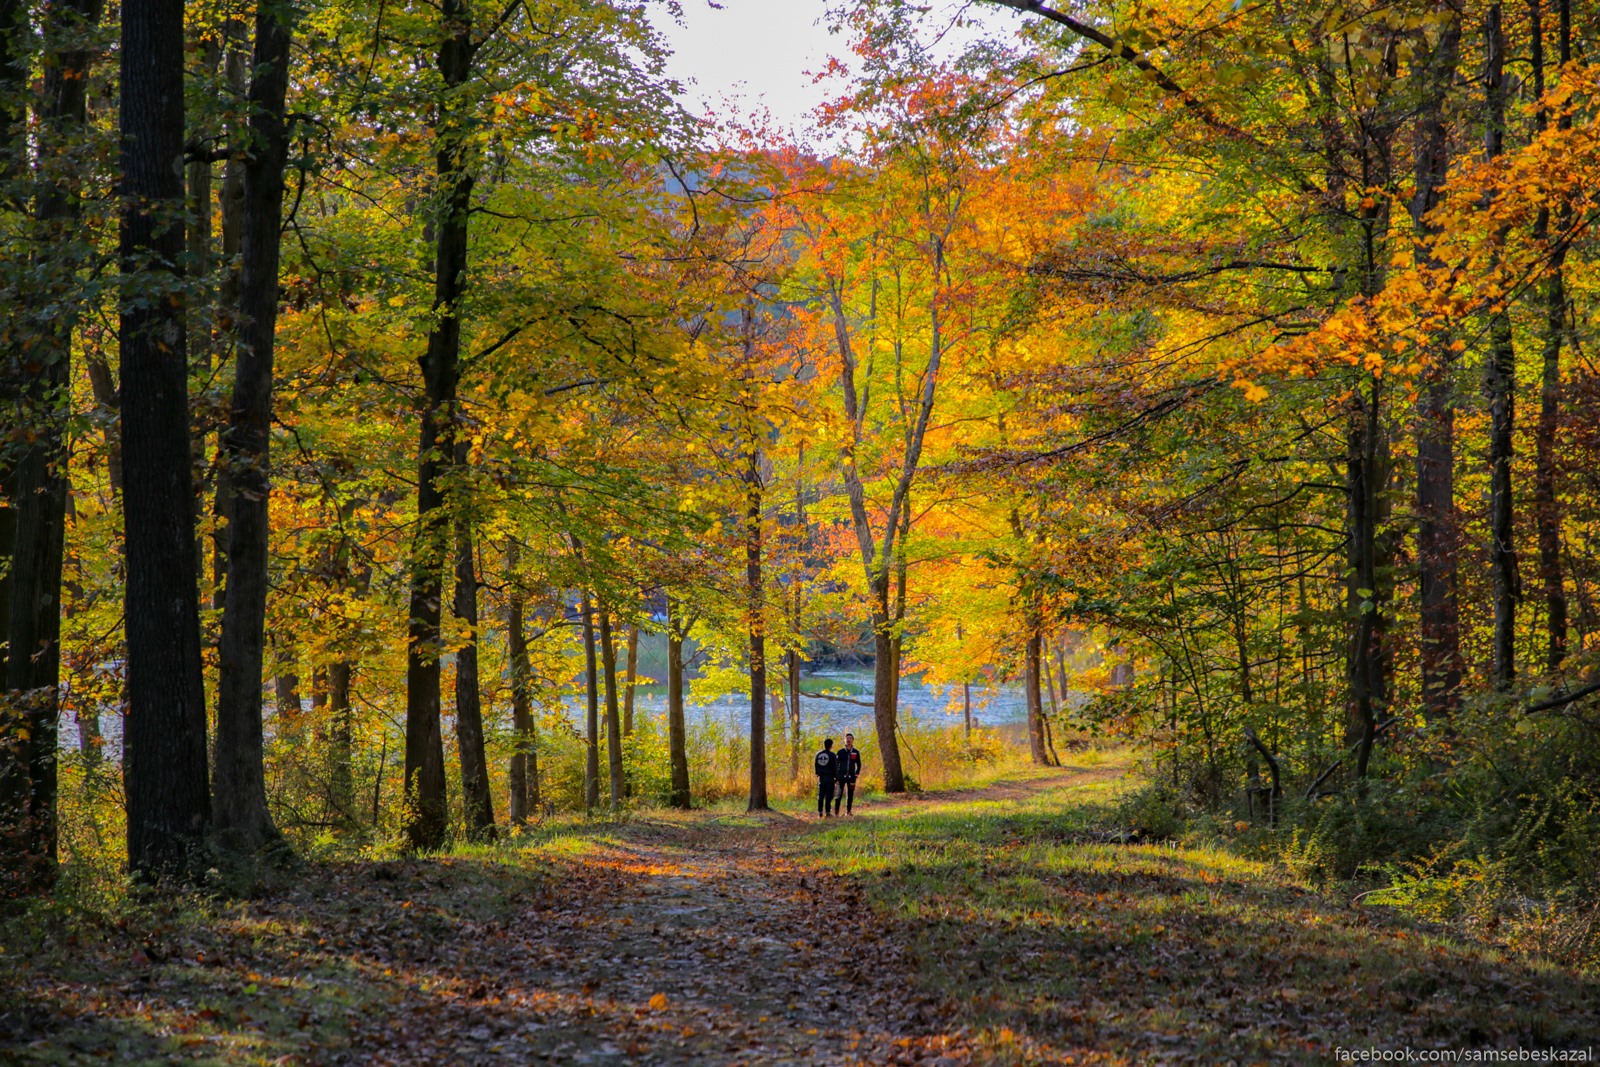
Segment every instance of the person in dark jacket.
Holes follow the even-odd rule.
[[[854,787],[861,768],[861,758],[859,750],[853,745],[853,733],[846,733],[842,748],[835,754],[836,765],[835,778],[837,784],[833,804],[833,814],[838,816],[841,803],[843,802],[846,814],[853,814]]]
[[[814,758],[814,766],[818,784],[818,817],[829,817],[836,782],[837,756],[833,751],[833,738],[826,738],[823,749],[817,752]]]

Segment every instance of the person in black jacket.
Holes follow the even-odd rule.
[[[837,784],[833,804],[833,815],[838,815],[841,802],[843,802],[846,814],[853,814],[854,787],[861,768],[861,758],[859,750],[853,745],[853,733],[846,733],[843,746],[835,755],[836,763],[835,779]]]
[[[814,758],[814,767],[818,782],[818,817],[827,817],[830,813],[830,807],[835,789],[837,762],[837,757],[833,750],[833,738],[827,738],[821,751],[817,752]]]

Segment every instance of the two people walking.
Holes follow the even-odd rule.
[[[838,816],[842,803],[846,814],[853,814],[854,787],[861,770],[861,756],[853,741],[853,734],[847,732],[842,749],[834,751],[832,738],[825,739],[823,749],[817,752],[814,758],[814,766],[818,784],[818,817]]]

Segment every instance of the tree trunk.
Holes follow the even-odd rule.
[[[1450,718],[1459,708],[1462,670],[1457,592],[1458,525],[1454,499],[1454,406],[1451,355],[1441,341],[1428,353],[1416,405],[1416,497],[1418,516],[1417,550],[1420,599],[1419,636],[1423,705],[1435,718]],[[1415,141],[1415,190],[1410,206],[1419,262],[1426,262],[1431,254],[1427,241],[1437,230],[1427,216],[1436,205],[1449,167],[1449,131],[1443,109],[1456,72],[1460,37],[1460,21],[1451,16],[1426,64],[1418,69],[1423,82]]]
[[[75,0],[44,8],[43,92],[39,110],[38,157],[33,229],[35,273],[44,279],[45,292],[32,293],[35,303],[19,311],[24,323],[22,338],[7,337],[8,346],[21,341],[15,401],[30,432],[13,468],[0,476],[1,491],[10,497],[10,529],[0,532],[0,567],[10,567],[0,595],[7,599],[0,628],[0,726],[5,734],[26,739],[0,746],[0,855],[20,854],[5,867],[20,871],[27,890],[45,889],[55,880],[57,853],[56,814],[62,572],[69,487],[66,423],[71,413],[70,388],[71,340],[81,301],[77,270],[87,257],[80,228],[81,198],[67,175],[59,173],[59,157],[73,150],[86,125],[86,82],[92,54],[82,46],[81,35],[99,21],[98,0]],[[0,13],[8,31],[21,29],[22,12]],[[36,314],[41,306],[53,309],[49,319]]]
[[[225,362],[232,355],[238,340],[242,279],[240,265],[245,209],[244,175],[247,163],[237,152],[225,162],[219,201],[222,270],[216,296],[216,313],[211,346]],[[213,609],[224,608],[227,571],[228,516],[231,511],[232,489],[226,462],[221,462],[214,473],[212,559]],[[223,24],[225,42],[223,64],[228,91],[243,100],[249,91],[250,65],[249,43],[242,20],[229,17]],[[226,454],[224,434],[219,427],[217,446],[219,459]],[[243,142],[245,130],[233,129],[226,132],[231,140]]]
[[[1515,627],[1520,588],[1515,541],[1513,478],[1515,411],[1515,350],[1510,310],[1508,306],[1493,313],[1489,325],[1489,352],[1486,362],[1484,388],[1490,415],[1488,462],[1490,470],[1490,562],[1493,585],[1493,679],[1497,688],[1508,691],[1515,682]],[[1491,162],[1503,154],[1506,125],[1505,39],[1501,3],[1491,5],[1486,20],[1487,86],[1486,156]]]
[[[587,812],[592,813],[599,803],[599,725],[598,696],[599,686],[593,604],[587,591],[582,600],[583,630],[586,676],[586,727],[585,804]]]
[[[513,714],[514,750],[510,764],[509,779],[510,784],[509,813],[512,825],[525,827],[531,814],[536,814],[539,806],[539,782],[531,703],[532,673],[526,638],[524,598],[517,573],[519,565],[519,546],[515,540],[510,540],[506,552],[507,586],[508,590],[506,622]]]
[[[791,650],[787,655],[787,681],[789,694],[790,748],[790,779],[792,783],[800,781],[801,741],[801,686],[799,653]]]
[[[469,12],[463,0],[444,0],[437,63],[444,85],[435,132],[437,181],[442,204],[436,224],[434,323],[421,364],[425,395],[418,452],[417,536],[412,551],[408,647],[405,788],[406,831],[412,849],[439,848],[448,830],[440,717],[440,682],[442,574],[447,552],[449,523],[444,511],[442,480],[454,456],[460,344],[459,304],[465,289],[469,211],[473,177],[467,168],[467,134],[452,112],[457,90],[468,79],[473,48]]]
[[[684,717],[684,673],[683,650],[685,630],[680,629],[681,619],[674,610],[674,603],[669,597],[667,626],[668,662],[668,712],[669,756],[671,775],[670,803],[672,807],[687,811],[691,805],[690,784],[686,750],[686,733]]]
[[[626,660],[624,680],[624,694],[622,730],[624,736],[631,736],[634,730],[634,718],[637,682],[639,626],[635,624],[629,627],[626,649]]]
[[[254,56],[249,94],[251,151],[244,161],[238,346],[235,355],[235,375],[228,430],[224,440],[227,479],[233,491],[227,517],[228,568],[220,639],[216,736],[214,817],[219,846],[246,856],[281,840],[267,808],[263,763],[262,708],[266,603],[269,583],[270,491],[270,443],[275,329],[278,303],[281,222],[288,143],[285,107],[294,12],[290,3],[263,1],[257,9]]]
[[[349,660],[338,660],[329,666],[330,735],[329,740],[330,792],[331,802],[340,822],[349,827],[355,827],[358,822],[355,810],[356,801],[353,770],[354,728],[351,692],[353,665]]]
[[[1366,775],[1378,722],[1386,707],[1386,590],[1381,586],[1379,531],[1388,476],[1386,439],[1381,417],[1382,382],[1374,377],[1369,380],[1370,393],[1358,388],[1354,394],[1347,431],[1347,466],[1348,542],[1347,601],[1352,630],[1348,660],[1349,710],[1345,744],[1356,748],[1355,772],[1358,778]]]
[[[119,316],[122,443],[126,462],[124,503],[127,564],[125,614],[128,709],[124,740],[129,868],[141,877],[194,876],[204,869],[203,848],[210,817],[204,696],[200,647],[192,477],[187,399],[183,259],[184,11],[182,0],[146,0],[124,8],[121,32],[122,213],[119,232],[124,296]]]
[[[1041,693],[1041,654],[1042,644],[1035,613],[1030,606],[1027,620],[1028,632],[1025,648],[1025,675],[1024,680],[1030,753],[1034,764],[1046,766],[1050,764],[1044,733]]]
[[[453,608],[454,614],[464,625],[467,635],[466,643],[457,651],[455,665],[456,726],[462,785],[463,813],[468,839],[477,842],[492,840],[496,834],[485,749],[478,661],[478,582],[476,574],[472,528],[469,520],[463,516],[456,520],[456,579]],[[458,452],[458,462],[466,458]]]
[[[746,475],[746,600],[751,698],[750,727],[750,778],[747,811],[768,811],[766,743],[766,682],[763,563],[762,558],[762,489],[759,452],[753,448],[749,454]]]
[[[599,612],[600,626],[600,646],[604,677],[606,717],[605,721],[609,777],[609,799],[611,813],[620,812],[625,791],[624,770],[617,678],[616,644],[609,610],[603,606]]]
[[[1561,359],[1568,303],[1564,275],[1565,247],[1559,245],[1549,251],[1548,274],[1543,293],[1544,307],[1540,409],[1535,432],[1535,473],[1533,491],[1539,550],[1539,574],[1546,604],[1548,639],[1545,668],[1553,672],[1560,668],[1566,657],[1568,634],[1568,607],[1562,567],[1562,520],[1556,474],[1561,395]],[[1534,94],[1542,101],[1545,91],[1545,54],[1541,0],[1530,3]],[[1559,61],[1570,60],[1570,16],[1564,1],[1560,5]],[[1549,241],[1551,212],[1543,206],[1538,213],[1533,236],[1536,242]],[[1535,115],[1536,127],[1541,133],[1548,128],[1548,111],[1540,106]],[[1563,204],[1557,211],[1564,228],[1571,209]],[[1563,116],[1560,127],[1565,128],[1570,121]]]
[[[892,623],[887,614],[887,580],[880,583],[874,598],[877,605],[873,619],[875,664],[874,669],[874,723],[882,762],[886,792],[904,792],[906,788],[896,735],[895,674],[896,667],[891,633]]]

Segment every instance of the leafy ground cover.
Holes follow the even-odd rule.
[[[866,805],[854,820],[807,820],[800,806],[761,818],[724,810],[546,827],[515,843],[437,858],[314,865],[247,900],[128,901],[112,909],[82,909],[64,897],[6,925],[0,965],[0,1061],[21,1063],[408,1064],[424,1063],[929,1064],[1331,1062],[1337,1046],[1580,1046],[1600,1032],[1600,985],[1575,973],[1520,961],[1312,893],[1274,869],[1212,851],[1103,843],[1105,805],[1126,767],[1118,758],[976,788]]]

